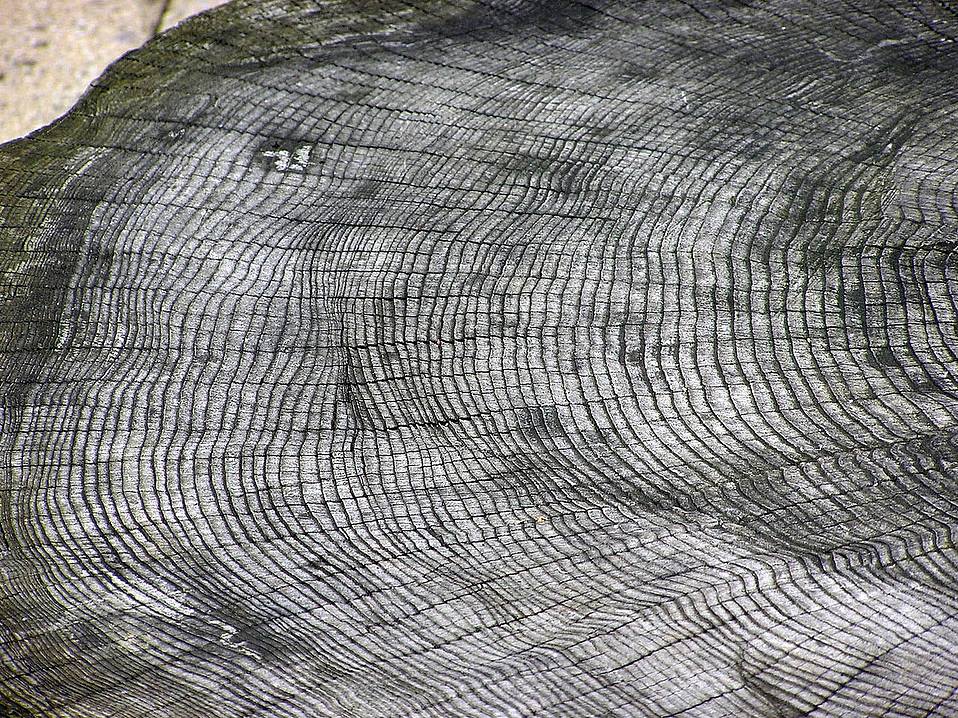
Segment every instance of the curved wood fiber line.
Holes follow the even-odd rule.
[[[115,63],[66,118],[0,151],[2,437],[0,592],[0,715],[63,718],[241,716],[948,716],[958,714],[958,578],[954,545],[958,479],[958,19],[952,2],[457,1],[239,1],[184,24]]]

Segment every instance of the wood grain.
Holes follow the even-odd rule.
[[[954,537],[958,496],[958,17],[952,2],[682,2],[241,0],[183,24],[112,67],[71,114],[41,134],[0,149],[2,472],[0,476],[0,715],[23,717],[458,716],[958,716],[958,586]]]

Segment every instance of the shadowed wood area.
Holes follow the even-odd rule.
[[[14,718],[611,717],[958,716],[958,147],[958,9],[952,2],[445,0],[241,0],[180,25],[114,65],[71,113],[48,129],[0,149],[0,420],[0,715]]]

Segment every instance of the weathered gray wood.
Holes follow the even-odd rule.
[[[303,2],[237,2],[182,26],[116,64],[79,106],[56,126],[2,150],[2,557],[0,561],[0,697],[7,715],[67,718],[239,716],[945,716],[958,714],[958,578],[954,543],[958,468],[958,20],[951,2],[768,2]]]

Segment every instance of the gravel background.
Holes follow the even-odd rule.
[[[59,0],[0,0],[0,142],[18,138],[53,121],[68,110],[96,77],[112,62],[126,52],[139,46],[157,33],[169,28],[191,15],[222,4],[223,0]]]

